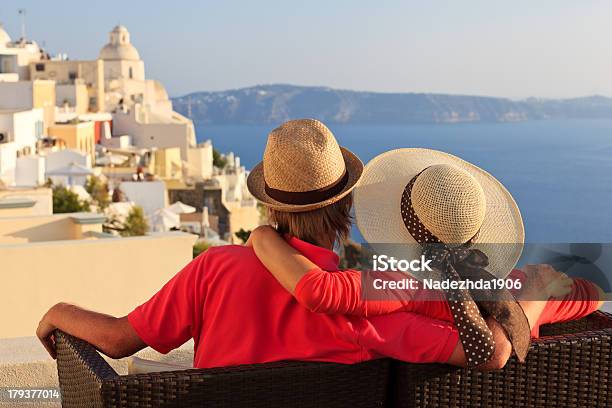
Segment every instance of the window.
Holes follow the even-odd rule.
[[[45,64],[43,63],[39,63],[35,65],[35,68],[37,72],[41,72],[45,71]]]
[[[133,77],[133,68],[131,67],[129,67],[129,78],[132,79]]]
[[[43,121],[37,120],[35,123],[35,135],[37,139],[40,139],[42,137],[43,133],[44,124]]]
[[[11,73],[14,71],[13,66],[13,58],[12,56],[8,56],[0,55],[0,73]]]
[[[74,81],[77,77],[77,73],[75,72],[69,72],[69,74],[68,75],[70,80]]]

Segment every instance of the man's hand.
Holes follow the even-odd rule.
[[[37,336],[47,351],[53,359],[56,359],[56,352],[54,340],[53,335],[53,331],[57,328],[50,322],[49,315],[53,308],[51,308],[43,317],[39,323],[36,333]]]

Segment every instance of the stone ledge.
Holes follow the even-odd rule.
[[[71,220],[76,224],[83,225],[102,224],[106,221],[106,217],[104,215],[93,213],[75,213],[70,216]]]
[[[6,209],[25,208],[29,208],[33,207],[36,203],[36,201],[28,198],[5,198],[0,200],[0,209]]]

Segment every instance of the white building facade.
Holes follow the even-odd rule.
[[[61,149],[63,150],[48,151],[45,157],[45,173],[64,168],[73,163],[80,165],[84,167],[91,168],[92,164],[90,155],[80,151],[72,149]],[[50,178],[54,184],[59,184],[68,185],[69,177],[61,175],[52,175],[45,174],[45,178]],[[88,176],[74,176],[72,179],[72,184],[77,185],[84,185]]]
[[[19,159],[31,155],[35,153],[38,140],[43,136],[43,109],[31,109],[29,110],[0,110],[0,179],[5,185],[10,186],[18,185],[23,179],[19,178],[18,171],[24,167],[18,165]]]
[[[0,81],[5,80],[13,81],[14,80],[29,80],[29,63],[40,61],[44,54],[36,42],[23,40],[13,42],[7,32],[3,28],[0,24]]]

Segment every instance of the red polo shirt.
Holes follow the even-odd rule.
[[[165,354],[193,337],[195,344],[194,367],[201,368],[290,360],[354,363],[386,356],[409,362],[447,362],[458,341],[458,335],[452,324],[409,312],[400,312],[367,318],[363,317],[314,313],[301,306],[277,281],[258,260],[252,248],[234,245],[211,248],[188,264],[148,301],[130,313],[128,320],[142,340],[157,351]],[[288,242],[323,270],[338,271],[338,256],[332,251],[292,238]]]

